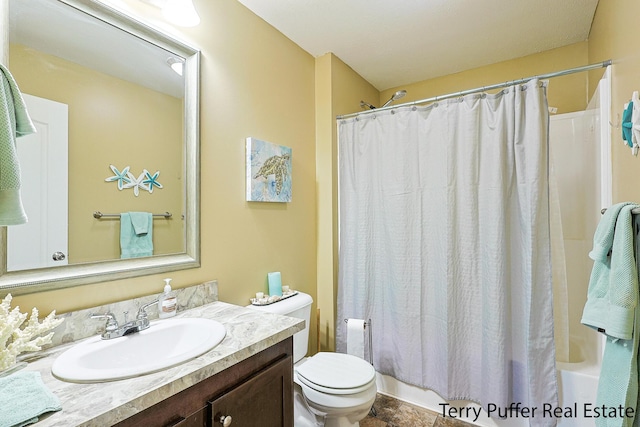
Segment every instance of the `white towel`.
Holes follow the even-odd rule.
[[[347,319],[347,354],[353,355],[364,359],[364,332],[365,324],[364,320],[360,319]]]

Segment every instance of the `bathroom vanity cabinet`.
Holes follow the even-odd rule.
[[[290,337],[172,396],[117,424],[116,427],[179,427],[207,427],[250,426],[275,427],[293,427],[293,339]]]
[[[262,312],[222,302],[216,301],[182,311],[175,318],[189,317],[218,320],[226,327],[226,338],[212,350],[182,364],[153,373],[122,380],[97,383],[72,383],[59,380],[52,375],[52,365],[58,356],[75,344],[59,345],[41,353],[38,358],[30,361],[27,369],[39,372],[45,386],[60,398],[62,410],[44,415],[38,423],[38,427],[140,426],[221,427],[220,417],[231,416],[231,426],[293,427],[293,335],[304,328],[304,320]],[[86,323],[86,313],[80,311],[76,317],[78,326]],[[86,311],[105,312],[114,309],[107,306]]]

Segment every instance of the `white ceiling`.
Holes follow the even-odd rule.
[[[347,0],[237,0],[315,57],[332,52],[378,89],[382,90],[507,60],[587,40],[598,0]]]
[[[169,57],[178,58],[178,56],[159,47],[62,3],[49,0],[9,0],[9,35],[10,43],[17,43],[103,73],[179,98],[184,97],[184,79],[171,70],[167,61]]]

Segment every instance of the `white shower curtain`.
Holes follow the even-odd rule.
[[[534,79],[525,85],[508,88],[496,95],[476,94],[423,107],[403,107],[339,121],[339,212],[340,216],[338,318],[371,318],[373,326],[373,359],[377,371],[414,385],[434,390],[447,400],[472,400],[487,408],[490,403],[504,408],[514,401],[528,407],[558,404],[554,354],[549,228],[548,163],[548,117],[545,84]],[[530,420],[532,426],[553,426],[556,420],[540,415]],[[337,327],[338,351],[345,351],[345,329]]]

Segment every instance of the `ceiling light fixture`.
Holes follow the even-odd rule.
[[[184,60],[174,57],[168,57],[167,62],[174,72],[175,72],[181,76],[183,75],[184,61]]]
[[[200,18],[191,0],[168,0],[162,10],[163,16],[169,21],[174,23],[179,26],[190,27],[197,26],[200,22]]]
[[[185,27],[192,27],[198,25],[200,22],[200,18],[193,4],[192,0],[139,0],[141,1],[161,9],[163,17],[168,21],[174,24]]]

